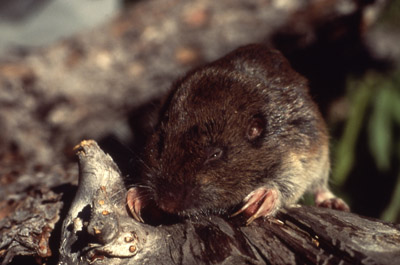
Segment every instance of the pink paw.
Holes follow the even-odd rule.
[[[278,191],[275,189],[271,189],[264,187],[260,187],[249,194],[244,200],[245,204],[241,209],[231,216],[235,216],[243,212],[250,217],[247,221],[247,224],[249,224],[257,218],[262,217],[272,216],[276,211],[279,207],[278,201],[279,199]]]
[[[144,206],[142,201],[141,198],[140,200],[141,196],[137,187],[132,187],[134,188],[130,188],[127,193],[126,198],[127,205],[131,213],[135,220],[144,223],[144,222],[141,216],[141,210],[143,207]]]
[[[332,192],[327,189],[322,189],[315,192],[315,205],[319,207],[321,207],[339,210],[343,211],[350,212],[350,209],[348,205],[341,199],[335,196]]]
[[[318,207],[322,207],[327,208],[334,209],[347,212],[350,212],[350,208],[349,207],[342,199],[335,197],[333,198],[327,199],[323,201],[316,204]]]

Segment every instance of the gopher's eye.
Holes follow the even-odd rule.
[[[214,148],[209,148],[207,151],[207,158],[205,162],[206,163],[217,160],[222,157],[223,151],[221,148],[216,147]]]

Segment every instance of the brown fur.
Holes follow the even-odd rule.
[[[307,191],[328,191],[327,182],[330,167],[327,130],[316,105],[309,96],[307,81],[292,69],[287,61],[278,51],[269,49],[262,45],[249,45],[235,50],[219,60],[192,71],[180,80],[176,82],[159,113],[159,121],[145,146],[141,178],[142,196],[137,199],[154,201],[157,206],[167,212],[186,216],[214,212],[224,212],[240,204],[246,196],[259,187],[278,190],[278,199],[271,215],[280,207],[294,203]]]

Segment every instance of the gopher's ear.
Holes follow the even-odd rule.
[[[249,122],[246,132],[246,136],[249,141],[253,141],[260,137],[263,133],[265,129],[265,120],[260,117],[262,116],[256,117],[258,116],[254,116]]]

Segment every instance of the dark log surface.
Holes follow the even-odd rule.
[[[277,264],[395,264],[400,261],[400,226],[364,218],[354,214],[313,207],[297,206],[281,211],[276,219],[256,221],[247,226],[244,218],[232,218],[213,216],[192,220],[188,220],[169,225],[152,226],[136,222],[127,212],[123,195],[126,191],[118,169],[109,156],[105,155],[94,141],[83,141],[78,149],[80,174],[78,190],[70,211],[64,221],[61,239],[61,264]]]
[[[111,133],[124,141],[129,141],[136,136],[130,129],[129,114],[146,101],[164,92],[175,78],[193,66],[212,60],[241,45],[261,41],[277,45],[289,52],[313,45],[321,39],[331,44],[361,33],[356,31],[372,21],[366,21],[366,7],[358,1],[319,1],[220,0],[216,1],[202,0],[149,0],[140,2],[107,24],[93,30],[41,49],[25,52],[14,52],[0,57],[0,263],[32,264],[44,262],[55,264],[59,257],[61,223],[65,219],[78,181],[76,164],[73,160],[72,147],[83,138],[100,140]],[[216,217],[160,228],[136,224],[127,214],[118,212],[118,218],[125,220],[126,227],[137,226],[133,231],[152,231],[150,235],[159,235],[160,247],[157,251],[139,244],[137,251],[129,252],[120,248],[104,256],[107,264],[114,254],[151,262],[162,261],[166,263],[198,261],[230,264],[236,260],[251,263],[323,263],[326,257],[333,262],[341,256],[349,265],[354,261],[374,264],[373,260],[383,264],[396,257],[396,246],[389,242],[399,242],[398,227],[375,220],[370,220],[354,215],[307,207],[299,207],[282,212],[278,217],[284,224],[258,221],[248,227],[240,226],[240,220]],[[72,249],[64,248],[63,257],[77,257],[83,245],[72,245]],[[352,239],[357,227],[363,227],[364,239]],[[131,259],[114,259],[115,264],[128,263]],[[336,240],[332,235],[343,230],[342,238]],[[98,195],[87,197],[85,203],[101,196],[100,190]],[[71,242],[76,235],[71,232],[65,238]],[[106,233],[110,238],[118,238],[110,231]],[[376,10],[380,10],[382,1],[377,1]],[[123,199],[122,189],[115,196]],[[278,246],[282,252],[275,252],[273,246]],[[103,244],[109,239],[95,239]],[[211,231],[206,238],[202,237],[206,231]],[[149,243],[153,237],[144,236]],[[109,224],[113,224],[112,219],[105,219]],[[112,168],[109,162],[99,160]],[[335,36],[326,40],[323,36]],[[384,256],[382,248],[388,250]],[[146,255],[147,251],[157,255]],[[118,220],[117,227],[123,228]]]

